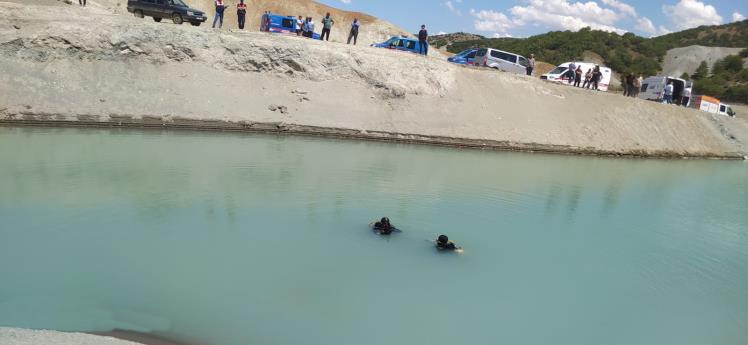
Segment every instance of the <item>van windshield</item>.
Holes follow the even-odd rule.
[[[559,66],[560,67],[557,67],[548,73],[549,74],[560,74],[566,71],[567,69],[567,67],[563,67]]]
[[[184,7],[188,6],[181,0],[172,0],[172,2],[174,5],[181,6],[186,6]]]
[[[476,54],[476,56],[482,56],[486,55],[487,50],[486,48],[482,48],[481,50],[480,48]]]

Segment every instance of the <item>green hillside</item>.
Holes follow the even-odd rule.
[[[645,75],[654,75],[661,70],[661,61],[669,49],[694,45],[729,47],[748,47],[748,20],[738,22],[716,26],[704,26],[652,38],[644,38],[631,33],[622,35],[586,28],[576,32],[566,31],[556,31],[525,38],[488,38],[472,40],[451,40],[445,35],[434,37],[432,43],[438,46],[447,42],[447,50],[455,53],[471,47],[489,47],[513,52],[527,56],[533,52],[537,59],[554,64],[580,59],[585,51],[590,51],[598,54],[605,60],[605,64],[620,73],[641,73]],[[748,102],[748,99],[734,99],[739,95],[727,94],[727,88],[737,85],[742,85],[740,81],[731,80],[724,83],[720,94],[712,94],[717,97]]]

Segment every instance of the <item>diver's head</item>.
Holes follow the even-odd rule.
[[[389,224],[390,222],[389,218],[388,217],[385,217],[381,218],[380,222],[384,224]]]
[[[444,235],[439,235],[437,241],[438,243],[445,244],[449,241],[448,236]]]

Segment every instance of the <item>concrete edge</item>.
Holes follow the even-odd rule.
[[[139,116],[128,114],[111,114],[106,117],[88,114],[68,115],[29,111],[22,111],[16,114],[3,111],[0,115],[0,126],[78,127],[105,128],[161,129],[219,131],[283,134],[404,143],[465,148],[485,149],[508,151],[597,156],[633,158],[682,159],[708,159],[741,160],[747,159],[746,154],[738,152],[727,152],[719,154],[707,152],[694,152],[631,150],[621,152],[587,147],[577,147],[573,146],[463,138],[380,131],[371,131],[342,128],[313,126],[275,122],[253,122],[245,121],[235,122],[219,120],[203,120],[166,116]]]

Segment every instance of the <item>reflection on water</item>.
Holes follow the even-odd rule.
[[[96,332],[120,329],[154,333],[165,338],[199,344],[491,344],[745,344],[748,337],[748,171],[745,162],[624,160],[472,151],[416,146],[289,137],[146,131],[0,128],[0,325]],[[443,232],[468,249],[463,256],[438,255],[428,241]],[[389,238],[372,235],[366,224],[386,214],[405,232]]]

